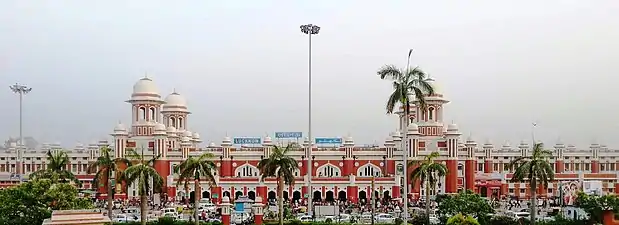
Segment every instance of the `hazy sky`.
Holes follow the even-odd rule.
[[[118,121],[129,124],[130,104],[123,102],[130,98],[133,84],[147,73],[158,85],[163,98],[174,89],[186,97],[192,114],[188,121],[191,130],[200,133],[205,142],[220,142],[227,132],[230,136],[260,136],[277,131],[307,131],[307,37],[300,33],[299,24],[312,23],[322,26],[321,33],[313,39],[314,111],[314,136],[352,136],[358,144],[382,143],[387,135],[398,127],[394,116],[385,115],[384,105],[391,88],[389,83],[378,78],[375,71],[384,64],[405,65],[408,48],[415,48],[412,63],[420,66],[437,79],[450,103],[446,107],[446,123],[454,121],[467,136],[470,132],[479,143],[490,137],[497,146],[508,140],[514,145],[531,137],[531,123],[537,120],[536,136],[553,145],[560,136],[565,142],[587,148],[593,139],[612,148],[619,148],[618,90],[619,48],[619,0],[548,0],[390,1],[349,0],[275,1],[217,1],[107,0],[103,1],[63,0],[56,1],[0,0],[0,100],[2,104],[0,137],[18,136],[18,98],[7,87],[18,81],[35,89],[24,100],[24,133],[42,142],[62,142],[65,147],[106,138]]]

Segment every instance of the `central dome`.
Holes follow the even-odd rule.
[[[136,82],[133,87],[133,94],[152,94],[159,95],[159,91],[156,85],[150,78],[146,77],[144,77]]]

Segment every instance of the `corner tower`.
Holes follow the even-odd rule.
[[[158,89],[153,81],[149,77],[144,77],[136,82],[133,87],[133,92],[130,99],[125,102],[132,104],[132,115],[131,136],[150,136],[154,133],[154,125],[160,122],[160,113],[161,105],[164,103],[161,99]]]

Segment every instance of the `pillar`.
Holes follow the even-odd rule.
[[[591,163],[591,172],[594,173],[599,173],[600,169],[600,165],[598,160],[593,160]]]
[[[500,195],[503,196],[509,195],[508,194],[508,184],[506,183],[501,183]]]
[[[393,185],[395,186],[392,186],[391,190],[392,196],[392,198],[400,198],[401,196],[401,187],[397,185]]]
[[[220,205],[221,211],[222,217],[221,215],[223,225],[231,225],[231,208],[232,204],[230,204],[230,198],[226,196],[227,197],[222,197],[222,202]]]
[[[457,193],[457,176],[458,172],[457,167],[457,160],[453,159],[448,159],[450,160],[446,160],[447,174],[446,176],[445,193]]]
[[[347,194],[347,199],[351,201],[353,203],[358,203],[358,186],[347,186],[346,192]]]
[[[262,225],[263,221],[263,208],[265,204],[262,203],[266,198],[263,199],[262,197],[258,196],[255,199],[256,204],[255,202],[252,206],[252,210],[254,215],[254,224],[257,225]]]
[[[469,159],[465,161],[465,189],[468,190],[474,191],[475,187],[475,171],[476,161],[472,159]]]
[[[486,158],[484,162],[484,173],[493,173],[493,169],[492,164],[493,164],[493,160],[491,159]]]
[[[222,188],[219,186],[214,186],[213,188],[212,186],[210,190],[211,194],[211,201],[215,204],[221,204],[222,194]]]
[[[262,204],[266,204],[268,199],[267,192],[267,186],[263,185],[265,184],[261,182],[259,186],[256,187],[257,196],[255,200],[255,202],[259,202]],[[293,194],[290,191],[289,190],[289,195]],[[260,199],[260,201],[258,201],[258,197],[262,197]]]
[[[565,169],[565,165],[563,160],[557,160],[556,163],[555,173],[559,174],[564,172]]]

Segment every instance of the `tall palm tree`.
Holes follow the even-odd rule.
[[[131,163],[128,159],[120,157],[115,158],[109,153],[113,150],[107,147],[100,148],[100,155],[95,161],[90,163],[86,171],[90,174],[95,173],[92,183],[92,187],[99,187],[99,182],[103,181],[107,183],[107,202],[108,216],[112,219],[113,199],[113,189],[112,180],[114,176],[116,179],[116,183],[119,183],[122,177],[122,173],[123,169],[131,165]]]
[[[283,200],[283,192],[284,184],[290,185],[294,185],[295,179],[294,171],[298,170],[298,162],[287,154],[297,148],[297,145],[292,143],[283,148],[275,145],[269,157],[262,159],[257,166],[261,173],[261,180],[270,177],[276,177],[277,179],[278,202],[279,216],[279,224],[282,225],[284,217]]]
[[[386,105],[386,112],[389,114],[393,114],[395,109],[398,105],[403,108],[404,117],[406,118],[404,125],[405,129],[409,123],[411,101],[415,99],[419,102],[417,104],[422,113],[427,110],[427,105],[425,100],[425,96],[434,94],[434,90],[428,79],[426,74],[421,69],[417,67],[410,69],[410,58],[413,50],[411,48],[408,53],[407,65],[404,69],[400,69],[394,65],[386,65],[380,68],[377,73],[382,80],[387,80],[392,81],[393,90],[388,99]],[[404,194],[404,219],[407,220],[408,212],[408,189],[407,180],[408,168],[404,167],[403,171],[405,175],[404,178],[405,187],[403,192]],[[402,133],[402,149],[405,153],[404,158],[404,165],[408,165],[407,161],[408,157],[407,151],[405,150],[407,141],[407,135],[404,129]],[[417,115],[418,117],[423,115]]]
[[[70,181],[74,183],[79,186],[81,186],[81,183],[70,170],[67,170],[67,166],[69,163],[69,158],[65,150],[57,150],[55,151],[47,151],[47,164],[45,169],[38,170],[30,174],[29,178],[32,180],[43,179],[50,179],[54,182],[66,182]]]
[[[135,184],[137,187],[140,198],[141,224],[145,225],[147,221],[147,209],[148,195],[150,191],[162,186],[163,182],[163,179],[158,173],[153,166],[154,162],[161,156],[155,156],[151,159],[145,159],[143,155],[138,155],[134,150],[130,149],[128,151],[130,158],[135,158],[137,162],[125,169],[123,173],[126,181],[128,185]]]
[[[552,152],[548,150],[543,150],[543,143],[535,143],[531,155],[519,157],[511,161],[508,165],[509,168],[515,169],[511,181],[514,182],[528,182],[530,187],[529,191],[530,191],[531,210],[530,217],[531,223],[534,224],[536,220],[537,208],[537,189],[540,185],[544,188],[548,188],[548,183],[554,181],[554,171],[548,160],[552,156]]]
[[[196,192],[194,196],[194,214],[195,224],[198,225],[199,224],[198,215],[198,204],[199,202],[197,196],[198,187],[200,186],[200,179],[201,177],[205,178],[208,183],[212,186],[216,185],[215,178],[213,174],[216,169],[216,165],[212,160],[214,157],[214,155],[210,153],[205,153],[197,157],[190,157],[174,168],[175,173],[179,174],[179,178],[177,182],[177,186],[180,186],[181,183],[188,184],[190,180],[194,180],[194,192]]]
[[[429,225],[430,211],[430,191],[435,189],[437,183],[440,177],[444,177],[447,173],[448,169],[444,164],[434,161],[441,155],[437,152],[433,152],[429,155],[425,156],[423,160],[413,161],[411,162],[411,166],[418,166],[411,172],[411,179],[413,184],[417,181],[421,182],[425,182],[425,194],[426,199],[425,203],[426,209],[426,217]]]

